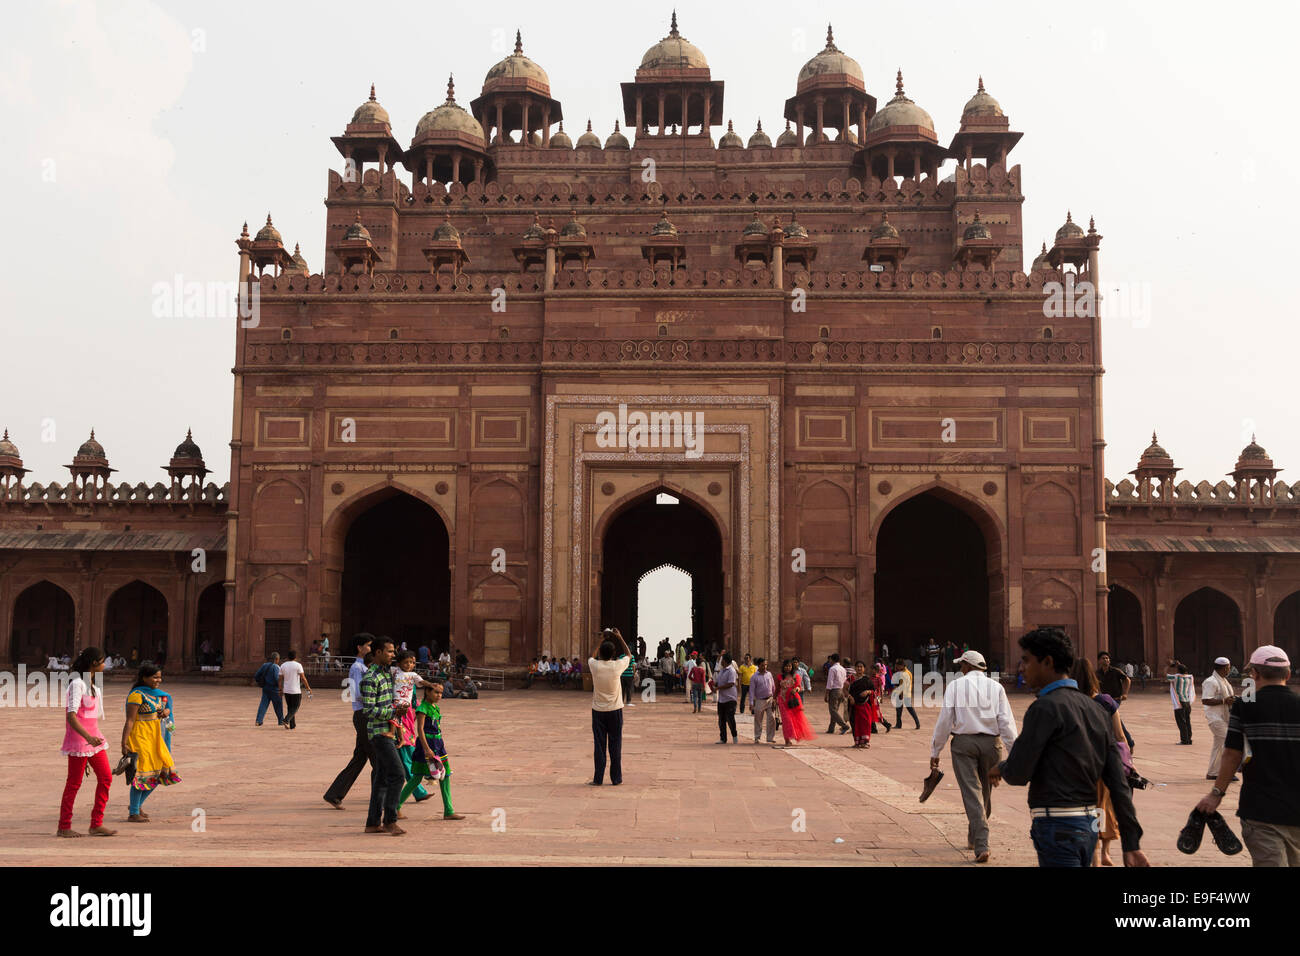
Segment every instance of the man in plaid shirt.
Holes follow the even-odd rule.
[[[1170,691],[1174,707],[1174,715],[1179,731],[1181,745],[1192,745],[1191,708],[1194,698],[1194,680],[1185,664],[1171,659],[1167,679],[1170,683]]]
[[[394,708],[393,683],[390,666],[394,655],[393,643],[390,638],[380,637],[373,642],[371,655],[372,663],[360,682],[362,708],[371,750],[371,795],[365,832],[402,835],[405,831],[397,825],[399,796],[405,782],[405,774],[398,752],[391,721],[400,717],[405,707]]]

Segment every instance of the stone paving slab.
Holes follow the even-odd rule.
[[[64,715],[56,708],[0,709],[0,739],[6,772],[0,776],[0,862],[7,865],[134,864],[133,840],[146,835],[154,858],[186,865],[382,865],[402,862],[473,865],[632,866],[783,865],[974,866],[965,845],[966,823],[947,753],[943,756],[944,782],[925,805],[916,800],[926,773],[933,713],[922,710],[923,731],[902,728],[873,737],[871,749],[854,750],[849,736],[824,736],[788,749],[753,743],[749,717],[739,718],[741,744],[718,746],[715,711],[694,715],[681,695],[664,696],[625,711],[624,786],[592,788],[589,695],[541,687],[444,702],[444,731],[453,759],[453,798],[464,821],[442,821],[438,800],[406,807],[405,838],[363,834],[369,771],[363,773],[339,812],[324,803],[320,796],[351,753],[350,712],[332,688],[320,688],[300,713],[298,730],[253,726],[258,689],[179,682],[169,685],[177,701],[176,759],[183,783],[150,796],[151,824],[126,824],[124,782],[115,777],[107,821],[127,839],[62,841],[53,837],[67,761],[58,754]],[[1155,689],[1126,701],[1122,714],[1138,742],[1136,759],[1143,774],[1164,785],[1136,795],[1147,854],[1157,865],[1249,865],[1248,854],[1225,858],[1207,842],[1194,859],[1178,853],[1173,844],[1191,806],[1207,789],[1208,731],[1196,713],[1194,746],[1180,747],[1166,692]],[[995,791],[990,833],[993,865],[1034,865],[1024,789],[1004,786]],[[109,682],[104,729],[116,761],[125,685]],[[86,827],[93,786],[87,781],[78,797],[76,826]],[[1031,699],[1018,693],[1011,700],[1018,720]],[[1235,787],[1223,809],[1237,827]],[[822,709],[814,696],[809,714]],[[196,833],[197,810],[205,827]]]

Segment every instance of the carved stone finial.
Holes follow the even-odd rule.
[[[1095,218],[1090,216],[1090,220],[1088,233],[1091,235],[1096,235]]]
[[[831,24],[828,23],[827,37],[825,51],[838,52],[833,40],[833,33]]]
[[[590,118],[588,118],[586,130],[588,132],[592,132],[592,122]]]
[[[454,76],[449,74],[449,78],[447,86],[447,103],[454,103]]]
[[[369,102],[376,102],[376,94],[375,85],[373,82],[370,87]]]
[[[985,93],[985,89],[982,77],[982,75],[979,76],[977,93]]]
[[[515,55],[522,55],[522,48],[521,31],[517,28],[515,47],[514,51]]]
[[[679,37],[678,27],[675,9],[672,12],[671,22],[669,36],[674,37]]]
[[[900,96],[904,95],[904,89],[902,72],[900,67],[897,72],[896,79],[896,95]]]

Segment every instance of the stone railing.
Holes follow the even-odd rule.
[[[1223,480],[1213,485],[1204,480],[1194,485],[1189,480],[1183,480],[1174,486],[1172,500],[1155,495],[1145,500],[1139,497],[1137,484],[1126,478],[1116,484],[1109,480],[1105,482],[1106,500],[1113,505],[1166,506],[1173,504],[1218,505],[1239,505],[1260,507],[1281,506],[1293,507],[1300,506],[1300,480],[1291,485],[1281,481],[1273,482],[1271,499],[1262,502],[1257,496],[1249,499],[1239,499],[1236,485]]]
[[[191,498],[188,488],[173,497],[171,487],[160,482],[150,486],[142,482],[133,486],[124,482],[117,485],[109,484],[104,487],[102,496],[96,495],[88,488],[84,497],[76,487],[52,482],[46,486],[34,481],[33,483],[10,487],[8,498],[0,496],[0,501],[19,502],[58,502],[91,504],[104,502],[123,503],[182,504],[191,502],[207,504],[228,504],[230,485],[226,483],[219,487],[212,483],[205,484],[199,497]]]

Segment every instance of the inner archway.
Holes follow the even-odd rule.
[[[1300,591],[1292,593],[1279,604],[1274,616],[1273,643],[1284,650],[1292,663],[1293,675],[1300,666]]]
[[[199,597],[195,629],[194,660],[200,667],[218,667],[224,660],[224,628],[225,588],[223,583],[217,581],[204,589]]]
[[[647,653],[653,657],[662,640],[667,639],[673,648],[681,641],[691,637],[693,632],[693,580],[688,573],[672,565],[665,564],[643,574],[638,580],[637,593],[637,627],[647,643]]]
[[[1110,650],[1114,664],[1122,664],[1132,662],[1137,669],[1146,659],[1141,604],[1136,594],[1121,586],[1115,585],[1110,588],[1108,604],[1108,631]]]
[[[48,581],[42,581],[25,589],[19,596],[14,606],[11,645],[14,662],[45,666],[49,657],[74,656],[75,607],[72,598],[64,589]]]
[[[597,627],[618,627],[631,646],[639,634],[638,595],[640,583],[647,573],[668,564],[690,576],[691,637],[699,649],[722,648],[727,638],[725,631],[722,539],[713,518],[684,496],[661,489],[641,497],[613,519],[604,532],[600,612]],[[648,655],[653,653],[662,635],[645,633]]]
[[[1234,660],[1242,653],[1242,629],[1240,613],[1235,602],[1222,592],[1210,587],[1203,587],[1185,597],[1177,606],[1174,619],[1174,657],[1189,668],[1193,675],[1203,677],[1209,673],[1214,658],[1223,654]]]
[[[148,659],[165,666],[168,631],[168,605],[161,591],[141,581],[137,580],[120,588],[112,594],[107,604],[105,629],[106,635],[104,650],[122,656],[132,667]]]
[[[874,593],[876,654],[885,643],[893,656],[922,660],[921,648],[932,638],[941,646],[950,640],[960,648],[964,643],[996,660],[1005,649],[990,646],[991,624],[997,613],[991,603],[989,544],[978,523],[961,508],[932,492],[926,492],[900,503],[885,517],[876,538],[876,568]]]
[[[450,597],[451,586],[449,538],[445,525],[433,508],[412,496],[400,492],[380,502],[355,518],[345,537],[341,601],[342,634],[348,636],[362,631],[390,637],[399,647],[404,641],[411,650],[427,643],[435,654],[449,647]]]

